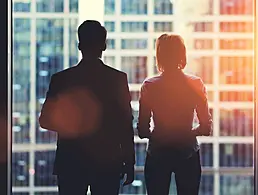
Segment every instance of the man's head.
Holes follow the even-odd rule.
[[[78,28],[78,35],[79,43],[78,47],[82,52],[83,53],[90,53],[101,54],[103,50],[104,52],[106,49],[106,42],[107,32],[105,28],[97,21],[93,20],[85,20]]]

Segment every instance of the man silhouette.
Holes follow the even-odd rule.
[[[106,65],[100,60],[102,52],[106,50],[106,41],[107,31],[98,21],[86,20],[78,27],[78,34],[79,42],[78,47],[82,54],[82,60],[75,66],[55,74],[51,78],[51,80],[45,103],[44,103],[39,120],[40,126],[45,129],[49,129],[58,133],[56,156],[53,173],[57,175],[58,181],[59,194],[64,195],[77,195],[84,194],[90,185],[91,195],[115,195],[119,193],[121,175],[126,175],[126,179],[122,185],[127,185],[133,182],[134,178],[134,165],[135,161],[134,140],[134,136],[132,124],[132,112],[130,102],[130,94],[127,82],[127,75]]]

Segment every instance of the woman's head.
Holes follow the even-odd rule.
[[[184,69],[186,65],[186,50],[183,39],[178,35],[173,35],[163,34],[157,39],[156,44],[156,61],[158,69],[160,72],[177,70],[180,69]]]

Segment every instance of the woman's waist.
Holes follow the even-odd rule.
[[[171,147],[190,146],[194,145],[197,141],[196,136],[190,131],[192,130],[171,130],[167,131],[158,129],[155,128],[152,132],[150,137],[149,142],[158,146],[167,146]]]

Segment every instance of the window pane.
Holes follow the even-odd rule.
[[[115,22],[106,21],[105,23],[104,21],[104,25],[107,31],[110,32],[115,32]]]
[[[207,84],[213,84],[213,58],[211,57],[192,57],[190,56],[188,60],[188,64],[186,68],[186,72],[188,72],[195,75],[200,77],[206,85]]]
[[[147,76],[147,58],[146,56],[142,56],[140,57],[122,57],[121,63],[121,67],[122,71],[126,72],[128,76],[128,82],[130,83],[141,84]]]
[[[122,22],[121,25],[121,32],[131,32],[129,33],[136,32],[147,32],[148,28],[148,23],[146,22]]]
[[[64,0],[39,0],[37,1],[36,2],[36,8],[37,12],[63,12],[64,10]]]
[[[104,56],[103,62],[107,65],[112,67],[116,67],[115,60],[115,56]]]
[[[253,0],[230,0],[224,1],[226,0],[220,0],[220,14],[225,15],[252,15],[253,13]]]
[[[137,166],[142,166],[142,168],[145,164],[146,150],[147,144],[145,143],[135,143],[136,160],[136,164],[135,165]]]
[[[221,175],[220,178],[220,195],[253,195],[254,193],[254,177],[252,176],[233,175],[228,175]]]
[[[253,100],[253,92],[251,91],[223,91],[224,92],[220,92],[220,101],[233,102],[237,102],[235,101],[242,102],[252,102]]]
[[[213,30],[213,23],[211,22],[195,22],[193,23],[192,24],[194,29],[192,30],[195,32],[212,32]]]
[[[219,151],[220,149],[220,156],[219,154],[220,162],[220,166],[223,167],[252,167],[253,165],[253,148],[252,144],[220,144]]]
[[[239,56],[241,57],[220,57],[220,83],[223,84],[252,84],[253,82],[253,58],[251,57],[243,57]]]
[[[173,14],[173,4],[168,0],[154,0],[154,14],[157,15],[166,14],[170,15]]]
[[[135,179],[133,183],[127,186],[121,187],[120,189],[120,193],[123,194],[133,194],[131,195],[136,194],[134,195],[139,194],[146,194],[146,186],[144,177],[144,173],[136,173],[135,175]]]
[[[211,143],[202,143],[204,144],[200,144],[200,153],[201,165],[204,166],[212,167],[213,165],[213,144]]]
[[[115,49],[115,39],[107,39],[107,49]]]
[[[17,0],[15,1],[11,1],[13,2],[12,4],[13,8],[13,12],[30,12],[31,2],[31,0],[25,0],[27,1],[21,0]]]
[[[214,193],[214,177],[215,176],[211,175],[202,174],[201,179],[200,187],[199,191],[199,195],[213,195]],[[170,193],[168,194],[174,195],[174,194],[176,195],[177,194],[176,191],[175,174],[172,174],[171,181],[170,189]]]
[[[214,0],[206,0],[209,1],[208,9],[206,13],[203,15],[212,15],[213,13],[213,8],[214,2],[213,4]],[[215,0],[215,2],[216,2],[216,1]]]
[[[222,109],[220,112],[220,135],[223,136],[253,136],[253,110],[251,109],[236,109],[230,110]]]
[[[252,50],[253,48],[253,40],[251,39],[223,39],[225,40],[220,40],[220,49],[233,50]]]
[[[115,14],[115,0],[105,0],[105,15],[111,15]]]
[[[78,62],[78,47],[77,32],[78,20],[76,19],[69,19],[69,67],[76,65]]]
[[[42,104],[46,95],[49,85],[50,79],[52,74],[63,69],[63,19],[38,19],[37,22],[37,45],[36,52],[37,50],[36,59],[36,88],[37,106],[36,117],[38,117],[41,109]],[[39,127],[38,122],[37,124],[36,135],[36,139],[37,143],[50,143],[55,142],[56,138],[55,132],[47,131]]]
[[[154,45],[153,43],[154,47],[153,49],[156,50],[156,44],[157,38],[154,39]],[[154,55],[154,60],[155,58],[154,62],[156,65],[156,57]]]
[[[122,39],[121,44],[122,49],[147,49],[147,39]]]
[[[220,22],[220,32],[236,32],[245,33],[249,33],[253,32],[253,23],[251,22]]]
[[[154,75],[156,75],[160,74],[157,68],[156,63],[154,66]]]
[[[79,0],[69,0],[70,4],[69,7],[70,5],[70,12],[74,13],[78,13],[78,4]]]
[[[13,152],[12,155],[12,185],[16,187],[27,186],[29,186],[29,153],[25,152]]]
[[[207,91],[208,101],[212,102],[214,99],[214,92],[212,91]]]
[[[140,92],[138,91],[130,91],[131,96],[131,100],[134,101],[138,101],[140,96]]]
[[[200,195],[213,195],[214,193],[214,177],[215,176],[211,175],[202,174],[201,179],[199,194]]]
[[[124,15],[147,15],[147,0],[121,0],[121,14]]]
[[[190,46],[189,49],[202,50],[208,50],[213,49],[213,40],[209,39],[195,39],[193,43],[193,46]]]
[[[13,84],[13,105],[12,109],[13,113],[13,143],[28,143],[30,140],[29,134],[30,124],[30,64],[30,32],[31,26],[30,19],[14,19],[13,24]]]
[[[132,113],[134,118],[133,121],[134,134],[137,135],[138,135],[137,125],[138,121],[139,112],[138,108],[136,111],[136,109],[132,109]]]
[[[55,151],[41,151],[39,152],[35,152],[35,176],[34,174],[35,182],[35,186],[53,186],[57,185],[55,176],[53,176],[53,168],[55,157]]]
[[[173,23],[171,22],[154,22],[154,32],[172,32],[173,30]]]

